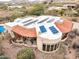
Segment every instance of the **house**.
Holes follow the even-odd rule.
[[[52,6],[54,7],[49,7],[48,10],[57,10],[68,9],[68,7],[60,7]]]
[[[13,8],[22,8],[24,6],[15,5],[11,5],[13,6],[8,6],[8,9]]]
[[[72,26],[73,26],[72,22],[66,19],[60,18],[62,17],[52,16],[43,16],[45,15],[37,17],[36,18],[32,17],[22,18],[24,19],[20,18],[22,19],[17,19],[13,22],[7,23],[5,24],[6,28],[12,37],[11,42],[12,40],[13,45],[14,44],[22,45],[23,47],[23,45],[28,47],[37,48],[42,52],[47,53],[52,53],[58,50],[60,46],[60,44],[61,42],[66,40],[67,38],[67,34],[72,30]]]

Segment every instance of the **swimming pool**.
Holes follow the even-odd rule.
[[[5,30],[4,26],[0,26],[0,33],[4,32]]]

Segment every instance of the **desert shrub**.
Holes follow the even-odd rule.
[[[72,18],[72,21],[77,22],[77,18]]]
[[[17,59],[35,59],[35,56],[33,50],[31,48],[27,48],[25,49],[24,49],[18,52],[17,57]]]
[[[33,4],[35,5],[31,6],[27,9],[27,15],[37,15],[38,16],[43,14],[44,12],[44,6],[41,4]]]
[[[9,6],[5,5],[0,5],[0,9],[7,10],[7,7]]]
[[[48,10],[46,13],[45,11],[45,15],[49,15],[58,16],[59,14],[58,15],[58,10]]]

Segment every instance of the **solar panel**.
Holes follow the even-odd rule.
[[[39,20],[34,20],[36,21],[32,21],[28,23],[24,24],[24,26],[27,26],[38,21]]]
[[[51,19],[46,22],[48,23],[53,22],[55,19]]]
[[[32,20],[32,19],[28,20],[27,20],[21,23],[26,23]]]
[[[49,28],[53,34],[59,33],[58,32],[58,30],[53,26],[49,27]]]
[[[15,22],[20,22],[22,20],[19,20]]]
[[[47,18],[43,20],[37,23],[42,23],[50,18]]]
[[[43,26],[39,26],[41,33],[43,33],[47,32],[45,27],[42,25]]]

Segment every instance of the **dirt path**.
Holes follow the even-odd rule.
[[[2,44],[3,50],[3,51],[5,54],[7,56],[11,59],[16,59],[17,52],[25,47],[20,48],[22,47],[17,47],[11,44],[10,45],[8,40],[3,40]]]
[[[3,40],[2,44],[3,48],[3,52],[4,51],[6,56],[7,56],[11,59],[16,59],[17,52],[20,50],[26,48],[22,46],[23,47],[18,47],[14,45],[10,44],[9,45],[9,40]],[[36,59],[47,59],[51,58],[49,59],[55,58],[56,59],[56,56],[52,55],[54,54],[48,55],[50,54],[44,54],[37,50],[38,49],[35,50],[34,48],[35,56],[36,54]],[[62,59],[61,55],[60,54],[60,59]],[[74,57],[70,58],[72,59]],[[70,56],[70,55],[69,54],[69,56]],[[71,56],[72,56],[72,55],[71,54]]]
[[[72,49],[68,50],[70,51],[67,50],[67,55],[68,59],[76,59],[75,56],[75,51]]]
[[[21,47],[20,45],[20,47],[10,44],[9,41],[10,37],[8,40],[8,36],[7,38],[4,38],[6,39],[2,41],[2,43],[3,51],[4,51],[6,56],[7,56],[11,59],[16,59],[17,53],[18,51],[25,48],[28,48],[23,46]],[[50,54],[49,56],[46,54],[41,53],[41,52],[36,49],[37,50],[34,50],[36,57],[36,59],[49,59],[49,58],[52,59],[63,59],[63,56],[65,55],[61,54],[55,54],[57,55]],[[67,50],[67,56],[68,58],[66,59],[76,59],[75,56],[75,51],[72,49],[71,48],[68,52],[68,47]],[[75,39],[79,39],[79,38],[75,38]],[[70,50],[71,52],[70,54],[69,52]],[[59,52],[61,50],[60,48]],[[75,40],[74,39],[74,41],[75,41]],[[63,52],[64,52],[64,51],[63,50]],[[50,58],[50,57],[51,57],[52,58]]]

